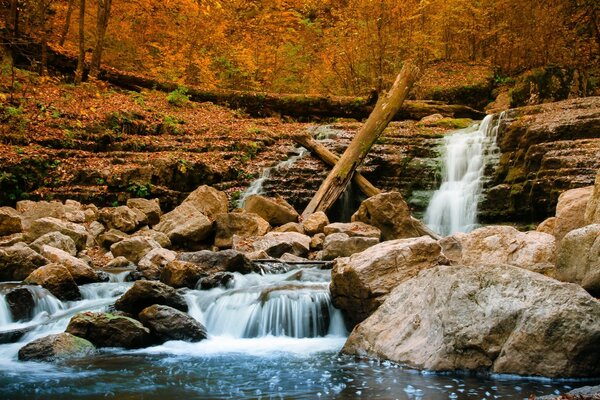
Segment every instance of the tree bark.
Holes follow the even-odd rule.
[[[69,0],[68,5],[64,27],[60,37],[59,44],[61,46],[63,46],[66,39],[66,37],[70,28],[71,19],[73,11],[75,7],[75,0]]]
[[[90,77],[96,80],[100,71],[101,60],[104,44],[105,35],[108,25],[112,0],[98,0],[98,7],[96,31],[96,41],[90,65]]]
[[[304,147],[326,164],[330,166],[335,166],[339,159],[339,157],[330,151],[324,146],[316,141],[315,141],[310,135],[303,134],[293,136],[293,140]],[[367,197],[371,197],[381,193],[382,191],[369,182],[363,175],[358,172],[354,173],[353,180],[359,188]],[[429,228],[421,221],[411,216],[411,221],[415,230],[420,234],[429,236],[436,240],[441,239],[441,236]]]
[[[81,83],[83,79],[84,66],[85,58],[85,31],[84,27],[85,17],[85,0],[80,0],[79,17],[79,53],[77,61],[77,66],[75,74],[75,83]]]
[[[13,38],[18,36],[19,22],[19,11],[18,7],[19,5],[19,1],[17,0],[11,0],[10,7],[10,17],[11,31]]]
[[[352,141],[304,211],[303,216],[305,217],[317,211],[326,211],[341,195],[354,174],[355,170],[363,161],[372,146],[401,107],[419,73],[419,68],[410,62],[406,62],[391,89],[386,95],[380,97],[373,111],[363,126]]]

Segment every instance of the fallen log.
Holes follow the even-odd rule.
[[[340,158],[312,137],[312,136],[305,134],[293,135],[292,139],[297,143],[309,150],[312,154],[329,166],[334,167]],[[361,192],[368,197],[371,197],[381,193],[382,191],[374,186],[371,182],[366,179],[360,172],[356,171],[352,179],[354,183],[356,183]],[[411,221],[415,230],[420,234],[429,236],[436,240],[441,239],[441,236],[436,233],[429,228],[421,221],[411,216]]]
[[[361,164],[375,142],[383,132],[396,113],[401,107],[415,81],[420,73],[419,68],[410,62],[406,62],[389,92],[380,97],[372,113],[356,135],[303,212],[304,217],[318,211],[327,211],[344,191],[352,178],[357,167]]]

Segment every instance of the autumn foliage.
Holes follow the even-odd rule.
[[[120,0],[112,3],[102,54],[102,64],[180,83],[207,87],[278,92],[346,94],[362,94],[388,86],[405,59],[412,58],[427,62],[440,60],[492,65],[500,77],[551,64],[585,69],[598,64],[600,51],[600,2],[595,0],[309,0]],[[78,0],[4,0],[2,4],[5,21],[9,21],[11,5],[18,4],[20,30],[54,45],[62,44],[64,50],[76,55],[79,49],[79,24]],[[89,64],[97,47],[99,13],[106,0],[86,0],[85,45]]]

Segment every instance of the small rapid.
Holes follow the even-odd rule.
[[[426,211],[424,219],[427,226],[443,236],[458,232],[469,232],[477,227],[477,208],[482,193],[485,168],[498,157],[499,150],[496,144],[498,130],[503,114],[497,118],[493,115],[488,115],[479,123],[468,128],[459,130],[444,138],[443,163],[443,179],[440,187],[434,194]]]

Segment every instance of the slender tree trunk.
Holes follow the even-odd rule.
[[[40,19],[41,27],[41,56],[40,75],[45,77],[48,73],[48,47],[47,43],[49,38],[48,15],[48,10],[50,6],[45,0],[39,0],[38,5],[38,14]]]
[[[85,19],[85,0],[80,0],[79,15],[79,53],[77,63],[77,67],[75,75],[75,83],[81,83],[83,79],[84,66],[85,58],[85,25],[84,27]]]
[[[317,211],[326,211],[341,195],[354,174],[355,170],[363,161],[372,146],[401,107],[419,73],[419,68],[410,62],[406,62],[390,91],[385,95],[380,97],[373,111],[364,125],[356,135],[340,159],[321,186],[304,211],[302,216],[307,216]]]
[[[65,24],[59,40],[59,46],[63,46],[66,39],[66,37],[70,28],[71,19],[73,11],[75,7],[75,0],[69,0],[68,5],[68,7],[66,15]]]
[[[105,36],[108,25],[112,0],[98,0],[98,8],[96,32],[96,41],[91,61],[90,70],[90,77],[95,79],[99,74],[104,43]]]
[[[19,0],[11,0],[10,7],[10,16],[11,32],[13,37],[14,37],[18,36],[19,20],[19,10],[18,8],[19,4]]]

